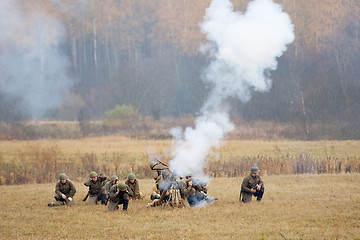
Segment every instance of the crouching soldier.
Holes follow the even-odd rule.
[[[89,187],[88,196],[89,194],[89,205],[96,205],[98,201],[101,201],[101,204],[105,205],[106,199],[105,188],[103,188],[103,184],[107,177],[106,176],[101,174],[99,176],[95,171],[91,171],[89,176],[90,178],[83,184],[88,187]]]
[[[55,189],[55,194],[54,199],[55,197],[56,202],[52,202],[47,205],[51,207],[56,206],[66,205],[70,206],[73,205],[73,198],[76,192],[76,189],[74,184],[68,179],[66,174],[65,173],[61,173],[59,177],[59,182],[57,182]]]
[[[129,199],[130,199],[129,193],[131,190],[129,191],[128,187],[125,183],[121,182],[116,185],[112,186],[110,189],[110,197],[108,207],[108,211],[115,211],[119,209],[119,207],[118,205],[122,204],[123,206],[123,211],[127,211]]]
[[[130,195],[131,199],[135,199],[133,200],[139,199],[143,199],[144,196],[143,195],[140,191],[139,184],[138,180],[137,180],[135,175],[134,173],[130,173],[128,176],[128,178],[125,182],[126,185],[131,189],[132,195]]]
[[[263,182],[260,177],[259,174],[260,171],[258,167],[255,166],[251,168],[251,173],[243,179],[242,186],[241,184],[240,200],[244,203],[250,202],[252,200],[252,196],[253,196],[257,197],[257,201],[261,201],[262,197],[264,193],[264,186]]]
[[[183,191],[186,196],[187,194],[187,199],[190,207],[194,207],[203,206],[207,204],[213,203],[215,199],[213,198],[208,197],[207,194],[206,182],[199,180],[197,180],[192,177],[186,179],[187,184],[187,188]]]
[[[185,207],[193,206],[192,205],[192,201],[195,196],[195,190],[193,187],[192,182],[192,178],[189,178],[185,180],[180,180],[177,182],[180,190],[182,201]]]
[[[116,175],[112,175],[114,176],[111,176],[110,181],[106,182],[104,186],[105,191],[106,195],[106,200],[107,198],[106,202],[108,202],[110,195],[110,189],[112,186],[117,184],[118,178]]]

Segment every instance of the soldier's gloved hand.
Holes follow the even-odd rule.
[[[252,188],[250,189],[251,193],[255,193],[256,191],[256,190]]]
[[[73,199],[70,197],[68,199],[71,203]]]
[[[258,185],[257,188],[258,192],[259,190],[260,192],[261,186]]]
[[[62,194],[62,198],[65,199],[67,199],[66,195]]]

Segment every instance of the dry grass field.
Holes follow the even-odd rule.
[[[55,183],[0,186],[0,239],[360,239],[360,173],[345,174],[310,174],[277,176],[273,175],[263,176],[265,187],[265,193],[263,201],[246,204],[239,203],[238,199],[242,177],[232,178],[214,178],[209,186],[209,195],[220,198],[215,203],[205,208],[193,208],[173,209],[169,207],[146,208],[153,181],[145,178],[140,181],[142,191],[146,194],[146,199],[131,202],[127,213],[120,211],[109,213],[104,206],[87,206],[82,200],[87,190],[81,182],[76,182],[77,191],[74,207],[47,208],[47,203],[53,200]]]
[[[140,178],[151,178],[152,172],[149,168],[149,161],[154,155],[163,160],[172,152],[172,144],[170,140],[141,140],[116,136],[67,140],[6,141],[0,141],[0,184],[44,183],[54,181],[60,172],[65,172],[75,180],[80,180],[87,176],[91,170],[125,177],[131,172],[135,172]],[[360,141],[297,141],[279,140],[275,141],[257,140],[229,140],[223,142],[222,146],[209,154],[207,169],[207,173],[215,177],[236,177],[243,176],[253,164],[263,169],[263,174],[276,175],[307,173],[360,173]]]

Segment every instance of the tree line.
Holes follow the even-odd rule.
[[[67,69],[73,81],[70,93],[58,107],[49,110],[41,118],[82,121],[103,119],[106,111],[114,109],[116,105],[128,105],[134,108],[143,116],[151,116],[155,119],[196,115],[207,95],[208,88],[201,80],[202,70],[211,60],[197,51],[200,45],[206,41],[198,26],[203,20],[206,8],[210,5],[211,0],[183,1],[159,0],[104,0],[100,1],[64,0],[60,1],[38,0],[18,0],[18,9],[27,16],[33,16],[29,12],[39,13],[50,19],[58,19],[63,25],[67,36],[60,43],[52,44],[54,36],[50,34],[43,36],[43,42],[66,55],[69,61]],[[274,84],[268,93],[253,93],[253,97],[246,105],[235,99],[232,100],[233,115],[252,121],[259,120],[291,123],[302,131],[307,139],[315,138],[313,134],[322,132],[322,137],[327,138],[328,129],[337,129],[335,137],[343,139],[358,139],[360,135],[360,45],[359,40],[360,2],[356,0],[339,1],[335,0],[325,0],[321,1],[277,0],[289,15],[295,26],[296,39],[279,61],[278,69],[270,74]],[[30,114],[21,109],[22,99],[0,91],[0,120],[10,122],[30,118]],[[249,0],[233,0],[234,10],[245,12]],[[38,23],[29,18],[28,29],[35,29]],[[38,67],[40,72],[48,66],[44,60]],[[9,43],[0,41],[0,50],[6,48]],[[2,79],[3,84],[12,79]],[[18,41],[29,41],[25,38]]]

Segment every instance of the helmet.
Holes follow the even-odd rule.
[[[157,163],[153,161],[150,163],[150,167],[152,170],[154,166],[158,164]]]
[[[128,176],[128,179],[131,180],[135,180],[136,178],[135,174],[134,173],[130,173]]]
[[[118,189],[122,191],[125,191],[126,189],[127,188],[125,183],[124,182],[120,182],[117,186]]]
[[[192,173],[188,173],[186,176],[186,178],[190,177],[189,178],[194,176],[194,174]]]
[[[258,167],[255,166],[251,168],[251,173],[256,173],[260,171]]]
[[[186,179],[186,182],[191,182],[189,181],[194,182],[195,179],[193,177],[189,177],[191,178]]]
[[[92,178],[98,176],[98,175],[95,171],[91,171],[89,175],[91,179]]]
[[[118,177],[116,175],[112,175],[114,176],[111,176],[110,181],[114,181],[118,180]]]
[[[61,173],[59,176],[60,181],[61,180],[63,180],[67,179],[67,175],[65,173]]]

